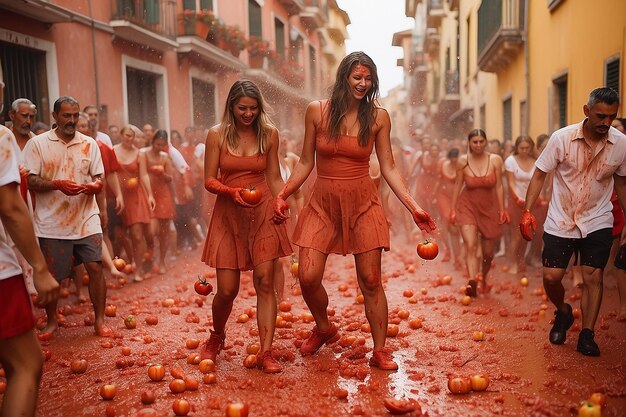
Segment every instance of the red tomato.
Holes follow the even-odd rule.
[[[186,385],[184,380],[182,379],[175,379],[170,382],[169,387],[172,393],[181,393],[185,391],[186,389]]]
[[[421,416],[421,409],[420,405],[416,402],[412,400],[400,400],[392,398],[385,398],[383,403],[385,407],[391,414],[398,415],[409,413],[414,411],[419,410],[417,414]]]
[[[100,393],[101,397],[105,400],[112,400],[115,396],[117,392],[117,388],[116,385],[112,384],[104,384],[100,389]]]
[[[249,408],[248,404],[240,403],[229,403],[226,407],[226,417],[247,417],[249,412]]]
[[[189,376],[188,376],[184,378],[185,385],[185,389],[189,391],[194,391],[198,390],[199,384],[198,380],[193,377]]]
[[[176,416],[185,416],[189,413],[190,409],[190,405],[188,401],[184,399],[176,399],[173,403],[172,408]]]
[[[248,354],[250,355],[247,355],[243,362],[244,367],[249,368],[253,368],[257,366],[257,359],[256,355],[252,354]]]
[[[158,317],[156,316],[154,316],[150,315],[152,316],[147,316],[145,319],[146,324],[150,325],[154,325],[158,324]]]
[[[128,329],[135,329],[136,327],[136,320],[134,316],[132,315],[128,315],[124,320],[125,327]]]
[[[217,382],[216,376],[215,373],[209,372],[211,373],[204,374],[203,377],[203,382],[206,384],[213,384]]]
[[[70,369],[72,373],[81,374],[85,372],[88,366],[88,362],[84,359],[76,359],[71,361],[70,365]]]
[[[146,405],[154,403],[156,399],[156,395],[151,391],[143,391],[141,394],[141,402]]]
[[[607,399],[605,394],[597,392],[595,392],[590,396],[589,401],[604,408],[606,404]]]
[[[454,394],[465,394],[471,392],[471,382],[470,378],[464,377],[455,376],[448,379],[448,387],[450,391]]]
[[[165,369],[163,365],[157,364],[158,365],[153,365],[149,366],[148,370],[148,374],[149,378],[153,381],[160,381],[164,378],[165,374]]]
[[[117,257],[113,259],[113,264],[118,271],[123,271],[126,265],[126,261],[124,259]]]
[[[146,408],[139,410],[137,414],[135,415],[138,417],[157,417],[157,411],[152,408]]]
[[[578,411],[578,417],[601,417],[601,406],[593,403],[589,401],[585,401],[581,406]]]
[[[200,343],[201,342],[197,339],[192,339],[194,338],[186,340],[186,347],[189,349],[194,349],[198,347]]]
[[[489,385],[489,379],[487,376],[480,374],[476,374],[478,375],[472,375],[470,378],[471,383],[471,387],[473,391],[482,391],[486,390]]]
[[[251,188],[246,188],[242,190],[241,196],[244,201],[249,204],[254,205],[258,204],[261,200],[262,196],[262,193],[257,189],[253,187],[249,187]]]
[[[170,371],[171,375],[176,379],[184,379],[185,375],[185,374],[181,366],[177,364],[175,364],[171,367]]]
[[[112,305],[107,305],[105,308],[105,315],[108,317],[115,317],[116,315],[116,310],[117,310],[116,306]]]
[[[437,243],[427,240],[423,242],[417,244],[417,253],[422,259],[429,260],[435,259],[438,254],[438,247]]]
[[[214,371],[215,369],[215,364],[213,360],[209,359],[205,359],[199,362],[199,371],[204,374],[206,374]]]
[[[194,288],[197,293],[204,296],[208,295],[212,292],[213,288],[211,284],[206,281],[206,279],[200,278],[198,278],[198,281],[194,283]]]

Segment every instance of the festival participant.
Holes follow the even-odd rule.
[[[210,338],[202,345],[200,357],[215,360],[223,346],[225,338],[225,327],[240,285],[240,271],[253,270],[253,280],[257,298],[257,319],[260,341],[260,351],[257,356],[257,366],[267,373],[276,373],[282,370],[279,364],[272,356],[271,350],[277,314],[276,298],[273,282],[273,271],[276,259],[288,255],[292,252],[284,225],[278,225],[273,222],[272,196],[277,194],[283,183],[281,179],[278,158],[279,137],[266,112],[263,96],[255,84],[247,80],[241,80],[234,83],[229,92],[221,123],[211,128],[207,134],[204,170],[205,186],[208,191],[217,195],[216,201],[202,255],[202,261],[217,269],[217,291],[212,303],[213,323]],[[254,187],[261,195],[261,200],[256,204],[250,204],[243,200],[243,188]]]
[[[7,388],[0,406],[0,417],[21,416],[34,416],[44,360],[39,343],[33,330],[35,324],[32,313],[30,298],[26,288],[21,268],[11,247],[12,243],[32,267],[34,284],[37,294],[36,305],[56,303],[59,285],[51,275],[36,240],[31,219],[26,205],[20,196],[19,185],[20,181],[19,160],[20,150],[15,139],[9,129],[0,124],[0,316],[0,363],[5,371],[7,379]],[[0,105],[1,103],[3,86],[0,73]],[[7,241],[10,236],[11,244]]]
[[[438,175],[438,164],[441,158],[439,145],[435,143],[431,143],[428,148],[424,148],[424,152],[421,157],[420,164],[420,170],[417,175],[415,182],[415,194],[418,200],[422,202],[425,210],[432,211],[432,202],[434,198],[434,187],[437,181]],[[450,260],[449,251],[443,260],[446,262]]]
[[[104,313],[106,298],[106,289],[102,266],[102,229],[99,213],[107,210],[102,195],[103,184],[101,178],[104,172],[101,155],[95,140],[75,130],[80,111],[78,102],[71,97],[63,96],[54,103],[53,114],[57,127],[30,140],[24,150],[29,189],[35,193],[34,224],[41,249],[55,278],[60,281],[70,277],[72,267],[83,263],[89,276],[89,291],[95,314],[94,326],[97,334],[104,337],[112,337],[112,331],[104,322]],[[49,333],[58,329],[56,302],[46,304],[47,324],[42,332]]]
[[[446,158],[441,160],[438,165],[438,177],[433,192],[436,199],[437,209],[440,216],[442,216],[442,234],[448,259],[452,256],[455,270],[460,270],[462,266],[460,259],[462,254],[461,252],[459,231],[455,224],[450,223],[450,212],[452,208],[452,196],[456,177],[457,163],[460,153],[458,148],[453,148],[448,151]]]
[[[116,145],[120,143],[120,131],[118,126],[116,125],[109,125],[107,130],[108,134],[111,139],[113,145]]]
[[[452,208],[450,212],[450,222],[460,227],[461,234],[463,239],[469,280],[466,290],[466,294],[476,298],[477,292],[477,284],[481,281],[481,291],[485,293],[490,289],[487,280],[494,255],[494,240],[501,236],[501,225],[510,222],[508,213],[504,206],[502,179],[502,158],[497,155],[485,152],[487,141],[486,133],[480,129],[474,129],[468,135],[469,150],[467,154],[460,157],[457,164],[457,171],[452,198]],[[480,241],[483,267],[479,267],[478,246]]]
[[[524,200],[528,186],[534,170],[534,141],[528,136],[519,136],[515,142],[512,154],[505,160],[504,165],[505,172],[508,184],[509,201],[508,208],[513,224],[518,224],[521,217],[521,211],[524,204]],[[526,265],[524,260],[526,249],[526,242],[522,242],[520,234],[516,233],[511,233],[511,246],[509,262],[510,262],[509,273],[514,274],[526,271]],[[537,204],[541,204],[540,200]]]
[[[300,214],[293,237],[293,243],[299,246],[299,279],[304,299],[317,322],[312,334],[299,348],[303,355],[316,353],[325,343],[335,342],[339,337],[337,327],[327,318],[328,296],[322,282],[328,254],[354,254],[358,284],[363,294],[367,318],[370,324],[374,343],[374,351],[369,365],[389,370],[398,369],[391,354],[385,347],[388,318],[388,306],[381,279],[381,252],[389,249],[389,226],[374,184],[369,174],[369,159],[375,145],[382,174],[392,190],[412,214],[415,222],[421,229],[429,232],[435,229],[435,223],[410,195],[393,160],[390,136],[391,122],[386,110],[378,106],[379,86],[377,68],[369,56],[362,52],[352,52],[340,62],[330,99],[311,102],[306,109],[304,142],[300,160],[288,181],[276,198],[274,211],[277,221],[285,220],[286,199],[302,186],[316,164],[318,175],[309,201]]]
[[[152,233],[159,236],[159,265],[158,270],[159,274],[164,274],[166,271],[165,259],[169,245],[170,225],[175,215],[175,211],[171,185],[173,179],[171,162],[168,154],[165,150],[168,145],[168,136],[166,130],[158,129],[153,136],[151,147],[145,153],[147,168],[149,174],[151,186],[155,201],[155,209],[151,212],[152,224]]]
[[[156,205],[147,169],[145,153],[140,151],[134,144],[135,138],[135,130],[130,126],[125,126],[120,131],[121,143],[115,146],[114,150],[121,167],[119,174],[123,197],[125,206],[122,215],[124,226],[130,230],[132,249],[131,253],[127,253],[133,266],[135,282],[143,280],[144,274],[150,271],[152,265],[153,247],[153,237],[150,226],[150,216]],[[116,240],[123,239],[123,233],[115,232]]]
[[[582,108],[586,118],[581,122],[567,126],[553,133],[545,149],[535,163],[536,169],[530,182],[520,223],[520,232],[526,240],[532,240],[536,222],[535,216],[529,211],[537,201],[547,174],[554,172],[552,197],[544,226],[543,281],[546,294],[556,308],[554,324],[549,333],[549,341],[554,344],[563,344],[574,319],[571,305],[564,302],[565,290],[562,282],[569,260],[573,253],[577,253],[582,272],[582,296],[581,301],[582,327],[578,339],[577,350],[584,355],[599,356],[600,350],[594,339],[594,328],[601,304],[603,291],[603,272],[609,257],[613,224],[611,197],[614,187],[623,209],[626,204],[626,136],[611,126],[619,107],[619,94],[610,88],[597,88],[590,93],[588,101]]]
[[[97,141],[101,142],[108,146],[109,148],[113,148],[113,143],[109,135],[103,132],[99,131],[99,113],[97,105],[88,105],[84,107],[83,112],[88,115],[89,125],[93,135],[92,137]]]

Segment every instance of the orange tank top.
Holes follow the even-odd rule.
[[[260,154],[249,156],[243,156],[235,155],[229,151],[227,145],[224,144],[221,151],[219,165],[222,183],[231,187],[244,187],[257,186],[265,181],[266,159],[266,154]]]

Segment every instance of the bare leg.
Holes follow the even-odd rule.
[[[482,279],[483,277],[482,288],[483,292],[489,292],[490,287],[487,283],[488,274],[491,268],[492,263],[494,256],[494,240],[486,239],[483,238],[481,242],[482,254]]]
[[[544,288],[548,297],[557,309],[564,313],[568,313],[564,302],[565,290],[562,281],[565,273],[565,269],[543,267],[543,280]]]
[[[365,311],[371,330],[375,350],[383,348],[385,345],[388,322],[388,305],[386,296],[382,285],[381,276],[381,249],[377,249],[367,252],[355,255],[356,270],[358,283],[364,298]]]
[[[273,280],[275,262],[273,260],[264,263],[254,268],[253,275],[253,280],[257,298],[257,322],[259,333],[261,348],[261,353],[271,349],[274,334],[277,315],[276,294],[275,296]]]
[[[131,238],[132,242],[133,256],[135,267],[135,279],[140,280],[139,276],[142,272],[144,260],[145,246],[145,242],[143,238],[142,230],[143,230],[142,224],[136,223],[138,224],[133,224],[130,228]]]
[[[94,326],[97,333],[99,329],[104,323],[104,313],[106,301],[106,294],[107,292],[103,272],[102,262],[89,262],[84,264],[90,278],[89,283],[89,293],[94,308],[95,320]]]
[[[212,307],[213,323],[213,327],[216,333],[223,334],[225,329],[226,323],[231,313],[234,300],[238,294],[240,282],[240,271],[228,269],[217,269],[217,285],[216,294],[213,300]]]
[[[0,410],[0,417],[25,416],[31,417],[35,415],[39,387],[44,359],[35,334],[32,330],[11,338],[0,341],[0,361],[3,365],[7,376],[7,387]]]
[[[326,332],[329,328],[329,323],[327,309],[329,301],[327,293],[322,283],[322,279],[326,263],[327,255],[313,249],[307,248],[300,248],[299,265],[299,271],[298,273],[303,297],[316,322],[317,327],[320,332]]]
[[[279,302],[283,300],[284,296],[285,274],[284,272],[283,261],[279,258],[274,261],[275,265],[274,264],[273,279],[274,287],[277,299]]]
[[[469,273],[470,285],[475,288],[477,276],[479,272],[479,261],[477,256],[478,248],[478,233],[476,225],[462,225],[460,229],[464,244],[465,251],[466,265]]]
[[[603,289],[603,270],[600,268],[595,268],[584,265],[582,267],[583,275],[583,279],[581,305],[582,321],[583,328],[587,328],[593,330],[595,325],[602,301]]]
[[[615,273],[616,275],[617,284],[619,295],[620,305],[620,309],[618,315],[618,321],[626,321],[626,272],[620,269],[616,269]]]
[[[47,323],[45,327],[40,331],[43,333],[52,333],[56,332],[58,328],[57,313],[57,308],[58,304],[56,300],[55,301],[45,305],[45,309],[47,317]]]
[[[164,274],[166,271],[165,261],[169,242],[169,237],[170,233],[169,226],[170,220],[159,220],[159,256],[160,254],[159,273]]]

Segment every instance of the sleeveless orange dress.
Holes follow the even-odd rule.
[[[168,220],[175,218],[175,210],[172,192],[171,183],[166,182],[162,175],[156,175],[149,172],[150,182],[156,205],[154,210],[151,214],[151,219]],[[164,165],[167,156],[160,155],[159,165]],[[148,168],[156,164],[151,164],[146,157]]]
[[[206,264],[215,268],[243,270],[250,270],[263,263],[293,253],[284,224],[277,225],[271,220],[274,214],[273,207],[273,197],[265,179],[266,155],[242,156],[235,155],[228,151],[226,143],[220,153],[219,168],[221,175],[220,181],[227,186],[235,188],[247,188],[252,186],[262,193],[262,198],[258,205],[251,208],[240,206],[227,195],[217,195],[201,259]]]
[[[140,180],[138,156],[131,164],[120,164],[121,169],[118,172],[119,179],[124,201],[124,209],[121,214],[125,226],[130,226],[134,224],[141,223],[146,224],[150,223],[150,208],[147,199],[147,194]],[[138,178],[138,184],[135,188],[128,187],[127,183],[130,178]]]
[[[457,201],[456,210],[456,224],[460,226],[465,225],[476,225],[480,234],[487,239],[495,239],[501,236],[502,232],[499,222],[499,218],[497,198],[495,187],[496,183],[496,177],[495,172],[484,176],[477,176],[471,168],[468,162],[468,166],[473,175],[468,175],[464,173],[465,186],[462,190]],[[489,164],[487,170],[489,173]]]
[[[389,233],[388,224],[374,182],[369,175],[369,162],[375,139],[371,138],[367,146],[363,147],[358,144],[358,138],[354,136],[341,135],[337,141],[329,141],[325,134],[318,132],[316,139],[316,155],[317,177],[308,203],[301,212],[293,234],[293,243],[301,247],[311,248],[326,254],[356,254],[379,248],[389,250]]]

